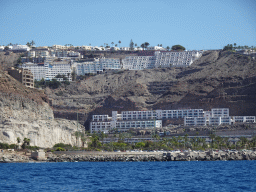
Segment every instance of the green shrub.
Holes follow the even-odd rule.
[[[9,148],[13,149],[17,149],[18,147],[19,146],[15,144],[11,144],[10,146],[9,144]]]
[[[65,146],[65,144],[63,143],[58,143],[53,146],[54,147],[60,147],[64,148]]]
[[[39,147],[37,146],[26,146],[26,150],[27,149],[34,151],[39,150]]]
[[[0,143],[0,148],[3,149],[9,149],[10,148],[9,144],[5,143]]]
[[[58,151],[65,151],[65,149],[61,147],[59,147],[55,150]]]

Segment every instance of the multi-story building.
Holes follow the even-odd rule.
[[[124,69],[135,70],[151,69],[155,68],[155,56],[129,56],[122,60]]]
[[[43,78],[45,78],[45,68],[44,64],[40,64],[28,63],[23,63],[21,67],[21,68],[25,69],[30,70],[34,77],[34,80],[38,80],[38,81],[42,79]]]
[[[56,61],[58,62],[46,63],[46,61],[44,65],[45,69],[45,79],[48,80],[52,80],[54,77],[55,79],[58,74],[63,75],[67,77],[68,81],[72,81],[71,74],[71,63],[67,61]]]
[[[147,47],[147,50],[160,50],[158,51],[162,50],[160,51],[165,51],[166,49],[162,47],[158,46],[150,46],[152,47]]]
[[[28,53],[28,57],[48,57],[49,55],[49,51],[45,50],[38,50],[34,51],[29,51]]]
[[[53,45],[52,48],[55,49],[67,49],[67,46],[59,45]]]
[[[130,47],[120,47],[120,50],[125,51],[129,51],[130,49]]]
[[[69,57],[80,57],[81,55],[79,52],[69,51],[68,54]]]
[[[211,109],[212,118],[213,117],[229,117],[229,109],[227,108],[215,108]]]
[[[120,61],[119,59],[111,58],[101,58],[99,59],[95,59],[95,60],[90,62],[86,62],[80,63],[74,62],[72,66],[76,72],[77,75],[83,75],[91,73],[96,74],[105,70],[112,70],[121,69]]]
[[[214,126],[225,125],[229,125],[235,122],[242,122],[255,123],[255,116],[239,116],[229,117],[229,108],[214,108],[210,111],[203,111],[203,109],[190,109],[168,110],[162,110],[140,111],[122,111],[119,115],[117,111],[112,111],[112,118],[107,115],[93,115],[92,120],[90,127],[91,132],[95,131],[102,131],[107,132],[116,127],[121,132],[127,131],[131,128],[143,128],[162,127],[162,119],[184,118],[184,126],[203,126],[210,125]]]
[[[31,48],[26,45],[18,45],[16,44],[12,46],[12,51],[30,51]]]
[[[173,52],[175,51],[169,52],[165,52],[155,51],[154,55],[152,56],[129,56],[124,59],[123,60],[123,69],[136,70],[151,69],[161,67],[173,67],[171,66],[183,67],[190,66],[197,58],[201,57],[202,53],[198,51],[193,51]]]
[[[112,111],[112,118],[107,115],[93,115],[92,117],[92,121],[90,125],[90,128],[91,132],[96,131],[105,131],[107,121],[110,129],[117,128],[118,130],[123,132],[128,130],[131,128],[149,128],[158,127],[158,128],[162,127],[162,119],[173,118],[183,118],[187,116],[189,117],[198,118],[197,123],[198,124],[202,123],[200,118],[203,118],[203,110],[201,109],[185,109],[181,110],[161,110],[139,111],[123,111],[119,114],[118,115],[117,111]],[[105,122],[105,124],[100,123],[98,124],[94,124],[97,122]]]
[[[203,117],[203,109],[181,109],[179,110],[156,110],[157,112],[157,118],[159,119],[176,118],[193,117]]]
[[[60,57],[58,58],[68,57],[68,51],[66,50],[62,50],[56,49],[52,51],[51,52],[51,56],[54,57]]]
[[[236,123],[240,123],[238,122],[243,123],[255,123],[255,116],[233,116],[233,121]]]
[[[15,79],[19,81],[24,85],[29,88],[34,88],[34,79],[33,75],[30,70],[26,69],[16,69],[12,67],[8,69],[8,74],[15,78]]]
[[[156,51],[155,54],[156,60],[155,67],[172,67],[170,66],[185,67],[189,66],[198,58],[202,56],[201,52],[195,51],[187,51],[177,52],[173,51],[169,52],[164,52]]]
[[[205,126],[206,124],[206,118],[204,117],[184,117],[184,125],[187,126],[197,126],[195,125],[200,126]]]
[[[20,67],[24,69],[29,69],[32,73],[34,75],[34,79],[36,80],[40,80],[43,78],[46,80],[51,80],[57,76],[58,74],[66,76],[68,79],[68,81],[72,81],[71,74],[71,61],[69,60],[58,61],[54,61],[54,58],[48,57],[45,60],[44,64],[25,63]],[[61,82],[61,78],[56,80],[60,80]]]
[[[202,122],[202,126],[203,124],[208,125],[217,125],[215,126],[222,125],[230,125],[233,123],[239,123],[237,122],[244,123],[255,123],[255,116],[229,116],[229,109],[227,108],[215,108],[211,109],[211,111],[203,111],[204,121],[206,122]],[[188,126],[192,126],[199,125],[198,123],[197,125],[197,118],[190,118],[186,117],[188,118],[184,118],[184,125]],[[203,121],[203,119],[201,119],[202,121]]]

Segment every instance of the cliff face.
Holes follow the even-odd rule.
[[[75,131],[83,131],[83,127],[75,121],[71,121],[62,119],[54,119],[53,111],[47,102],[47,97],[44,93],[24,87],[22,84],[0,70],[0,142],[3,142],[11,144],[17,144],[17,136],[22,140],[29,137],[31,146],[47,147],[51,147],[55,144],[60,142],[73,145],[79,146],[83,145],[79,137],[78,141],[74,135]]]

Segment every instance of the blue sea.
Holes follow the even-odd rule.
[[[256,161],[192,161],[190,162],[75,162],[71,163],[67,162],[59,163],[22,163],[0,164],[0,191],[78,191],[154,191],[235,191],[256,191]]]

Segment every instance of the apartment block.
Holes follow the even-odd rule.
[[[34,80],[38,80],[39,81],[43,78],[45,78],[45,68],[44,64],[40,64],[28,63],[23,63],[21,67],[21,68],[25,69],[30,70],[34,77]]]
[[[228,117],[229,115],[229,109],[227,108],[215,108],[211,109],[212,118],[213,117]]]
[[[184,125],[187,126],[206,126],[206,118],[204,117],[184,117]]]
[[[168,52],[164,52],[156,51],[155,54],[156,60],[155,67],[169,67],[173,66],[180,67],[186,67],[191,65],[194,61],[200,57],[201,57],[202,53],[198,51],[192,51],[174,52],[176,51]]]
[[[90,132],[102,132],[107,133],[112,129],[116,128],[119,132],[125,132],[132,128],[152,128],[156,127],[161,128],[162,126],[162,120],[136,120],[132,121],[114,121],[90,122]]]
[[[255,123],[255,116],[233,116],[233,121],[236,123],[240,123],[238,122],[243,123]]]
[[[124,69],[135,70],[151,69],[155,68],[155,56],[129,56],[122,60]]]
[[[96,74],[105,70],[114,70],[121,69],[120,59],[112,58],[99,58],[101,59],[96,59],[93,61],[86,62],[80,63],[75,62],[72,64],[72,68],[75,70],[77,75],[83,75],[91,73]]]
[[[33,75],[30,70],[26,69],[16,69],[12,67],[8,69],[8,74],[12,76],[14,78],[19,81],[24,85],[29,88],[34,88],[34,79]]]
[[[191,117],[195,118],[194,117],[198,118],[196,122],[198,123],[196,124],[202,124],[202,120],[203,116],[203,109],[185,109],[181,110],[161,110],[139,111],[122,111],[119,115],[117,111],[112,111],[112,118],[107,115],[93,115],[92,117],[92,121],[90,124],[90,130],[93,131],[108,131],[105,129],[110,128],[110,129],[117,128],[118,128],[118,130],[123,132],[128,130],[131,128],[149,128],[156,127],[161,128],[162,126],[162,119],[173,118],[183,118],[187,116]],[[105,124],[100,123],[98,124],[94,124],[97,122],[104,122]],[[111,127],[106,127],[106,125],[108,125]]]
[[[45,79],[47,80],[51,80],[57,76],[58,74],[63,75],[65,75],[67,77],[68,81],[72,81],[71,74],[71,64],[69,62],[63,61],[58,61],[60,62],[47,63],[44,64],[45,70]]]

